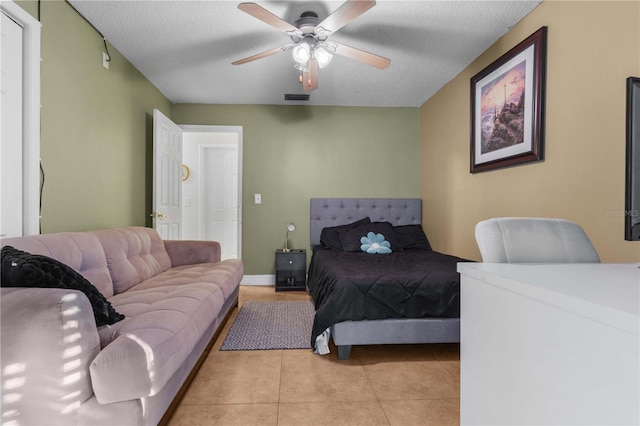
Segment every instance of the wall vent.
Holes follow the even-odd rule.
[[[311,95],[307,94],[285,94],[284,96],[284,100],[287,101],[308,101]]]

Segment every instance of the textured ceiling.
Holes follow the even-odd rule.
[[[289,43],[290,39],[285,34],[238,9],[239,1],[148,1],[70,0],[71,4],[84,16],[149,80],[173,103],[242,104],[300,104],[284,100],[284,93],[303,93],[290,51],[284,52],[246,64],[233,66],[233,61]],[[315,105],[419,107],[541,2],[537,1],[399,1],[381,0],[372,8],[329,37],[329,39],[391,59],[389,68],[382,70],[336,55],[328,66],[320,71],[319,88],[311,93],[310,101],[301,103]],[[271,1],[255,1],[261,6],[288,22],[295,22],[303,11],[312,10],[322,19],[339,7],[343,2]]]

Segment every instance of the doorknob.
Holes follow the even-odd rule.
[[[162,213],[151,213],[150,216],[155,218],[160,219],[166,218],[166,215]]]

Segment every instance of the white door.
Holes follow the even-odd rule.
[[[183,182],[183,214],[183,239],[215,240],[221,243],[221,259],[241,258],[242,244],[242,126],[183,125],[183,163],[191,169],[190,177]]]
[[[162,239],[177,240],[181,239],[181,222],[182,146],[182,129],[159,111],[154,109],[153,118],[153,199],[152,204],[154,221],[153,226],[158,232]]]
[[[238,243],[237,239],[239,222],[238,217],[239,207],[238,192],[238,146],[220,145],[205,145],[200,147],[201,151],[200,160],[200,169],[202,173],[202,181],[200,198],[202,211],[201,217],[203,221],[200,228],[205,240],[220,241],[222,250],[221,255],[223,259],[230,258],[238,258]]]
[[[0,124],[0,233],[10,236],[34,235],[40,233],[40,44],[41,24],[27,12],[15,3],[10,1],[0,1],[1,18],[0,29],[2,34],[0,50],[0,68],[1,72],[0,85]]]
[[[0,86],[1,133],[0,142],[0,166],[1,172],[0,201],[1,205],[0,236],[5,237],[15,237],[23,235],[23,147],[22,117],[23,105],[22,101],[23,51],[22,27],[2,13],[1,18],[1,51],[0,68],[1,77]]]

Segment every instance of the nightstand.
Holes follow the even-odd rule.
[[[293,249],[288,251],[276,250],[275,254],[276,266],[276,280],[275,291],[299,290],[306,291],[306,250],[300,249]]]

